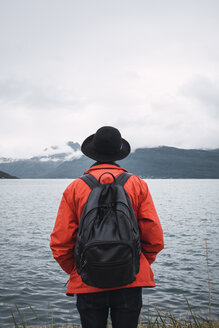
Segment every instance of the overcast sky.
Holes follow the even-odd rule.
[[[70,140],[81,143],[86,137],[104,125],[111,125],[120,129],[122,136],[129,141],[133,149],[139,147],[165,145],[186,148],[219,148],[219,0],[213,0],[123,0],[4,0],[0,0],[0,156],[23,157],[40,154],[46,147],[64,144]]]

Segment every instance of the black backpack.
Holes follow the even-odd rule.
[[[83,210],[79,226],[74,252],[76,267],[78,273],[86,284],[92,286],[100,288],[110,288],[122,286],[132,283],[136,279],[136,275],[139,270],[141,249],[138,224],[128,195],[123,186],[131,175],[128,173],[123,173],[116,179],[112,173],[105,172],[100,176],[99,180],[95,179],[91,174],[86,174],[80,178],[92,189]],[[114,179],[113,183],[103,184],[99,183],[103,174],[112,174]]]

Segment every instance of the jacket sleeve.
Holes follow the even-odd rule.
[[[157,214],[152,198],[147,185],[142,179],[141,187],[141,191],[139,196],[138,219],[142,251],[149,263],[152,264],[155,260],[157,255],[164,247],[163,232],[158,215]]]
[[[74,203],[70,201],[71,199],[68,187],[63,194],[57,215],[54,228],[51,234],[50,246],[52,250],[53,256],[55,259],[66,273],[70,274],[74,266],[74,252],[73,252],[75,244],[78,225],[74,208]]]

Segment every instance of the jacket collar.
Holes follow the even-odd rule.
[[[114,163],[113,164],[109,163],[100,163],[96,162],[98,163],[94,163],[89,169],[85,171],[85,175],[87,173],[89,173],[95,170],[108,169],[113,170],[113,169],[117,170],[121,170],[122,172],[120,173],[125,172],[129,172],[123,168],[121,168],[118,164]]]

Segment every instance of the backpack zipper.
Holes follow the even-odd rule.
[[[125,264],[127,261],[121,261],[123,262],[119,261],[115,261],[107,263],[105,263],[101,264],[96,262],[88,263],[86,260],[86,264],[88,264],[90,266],[102,267],[107,266],[117,266]]]

